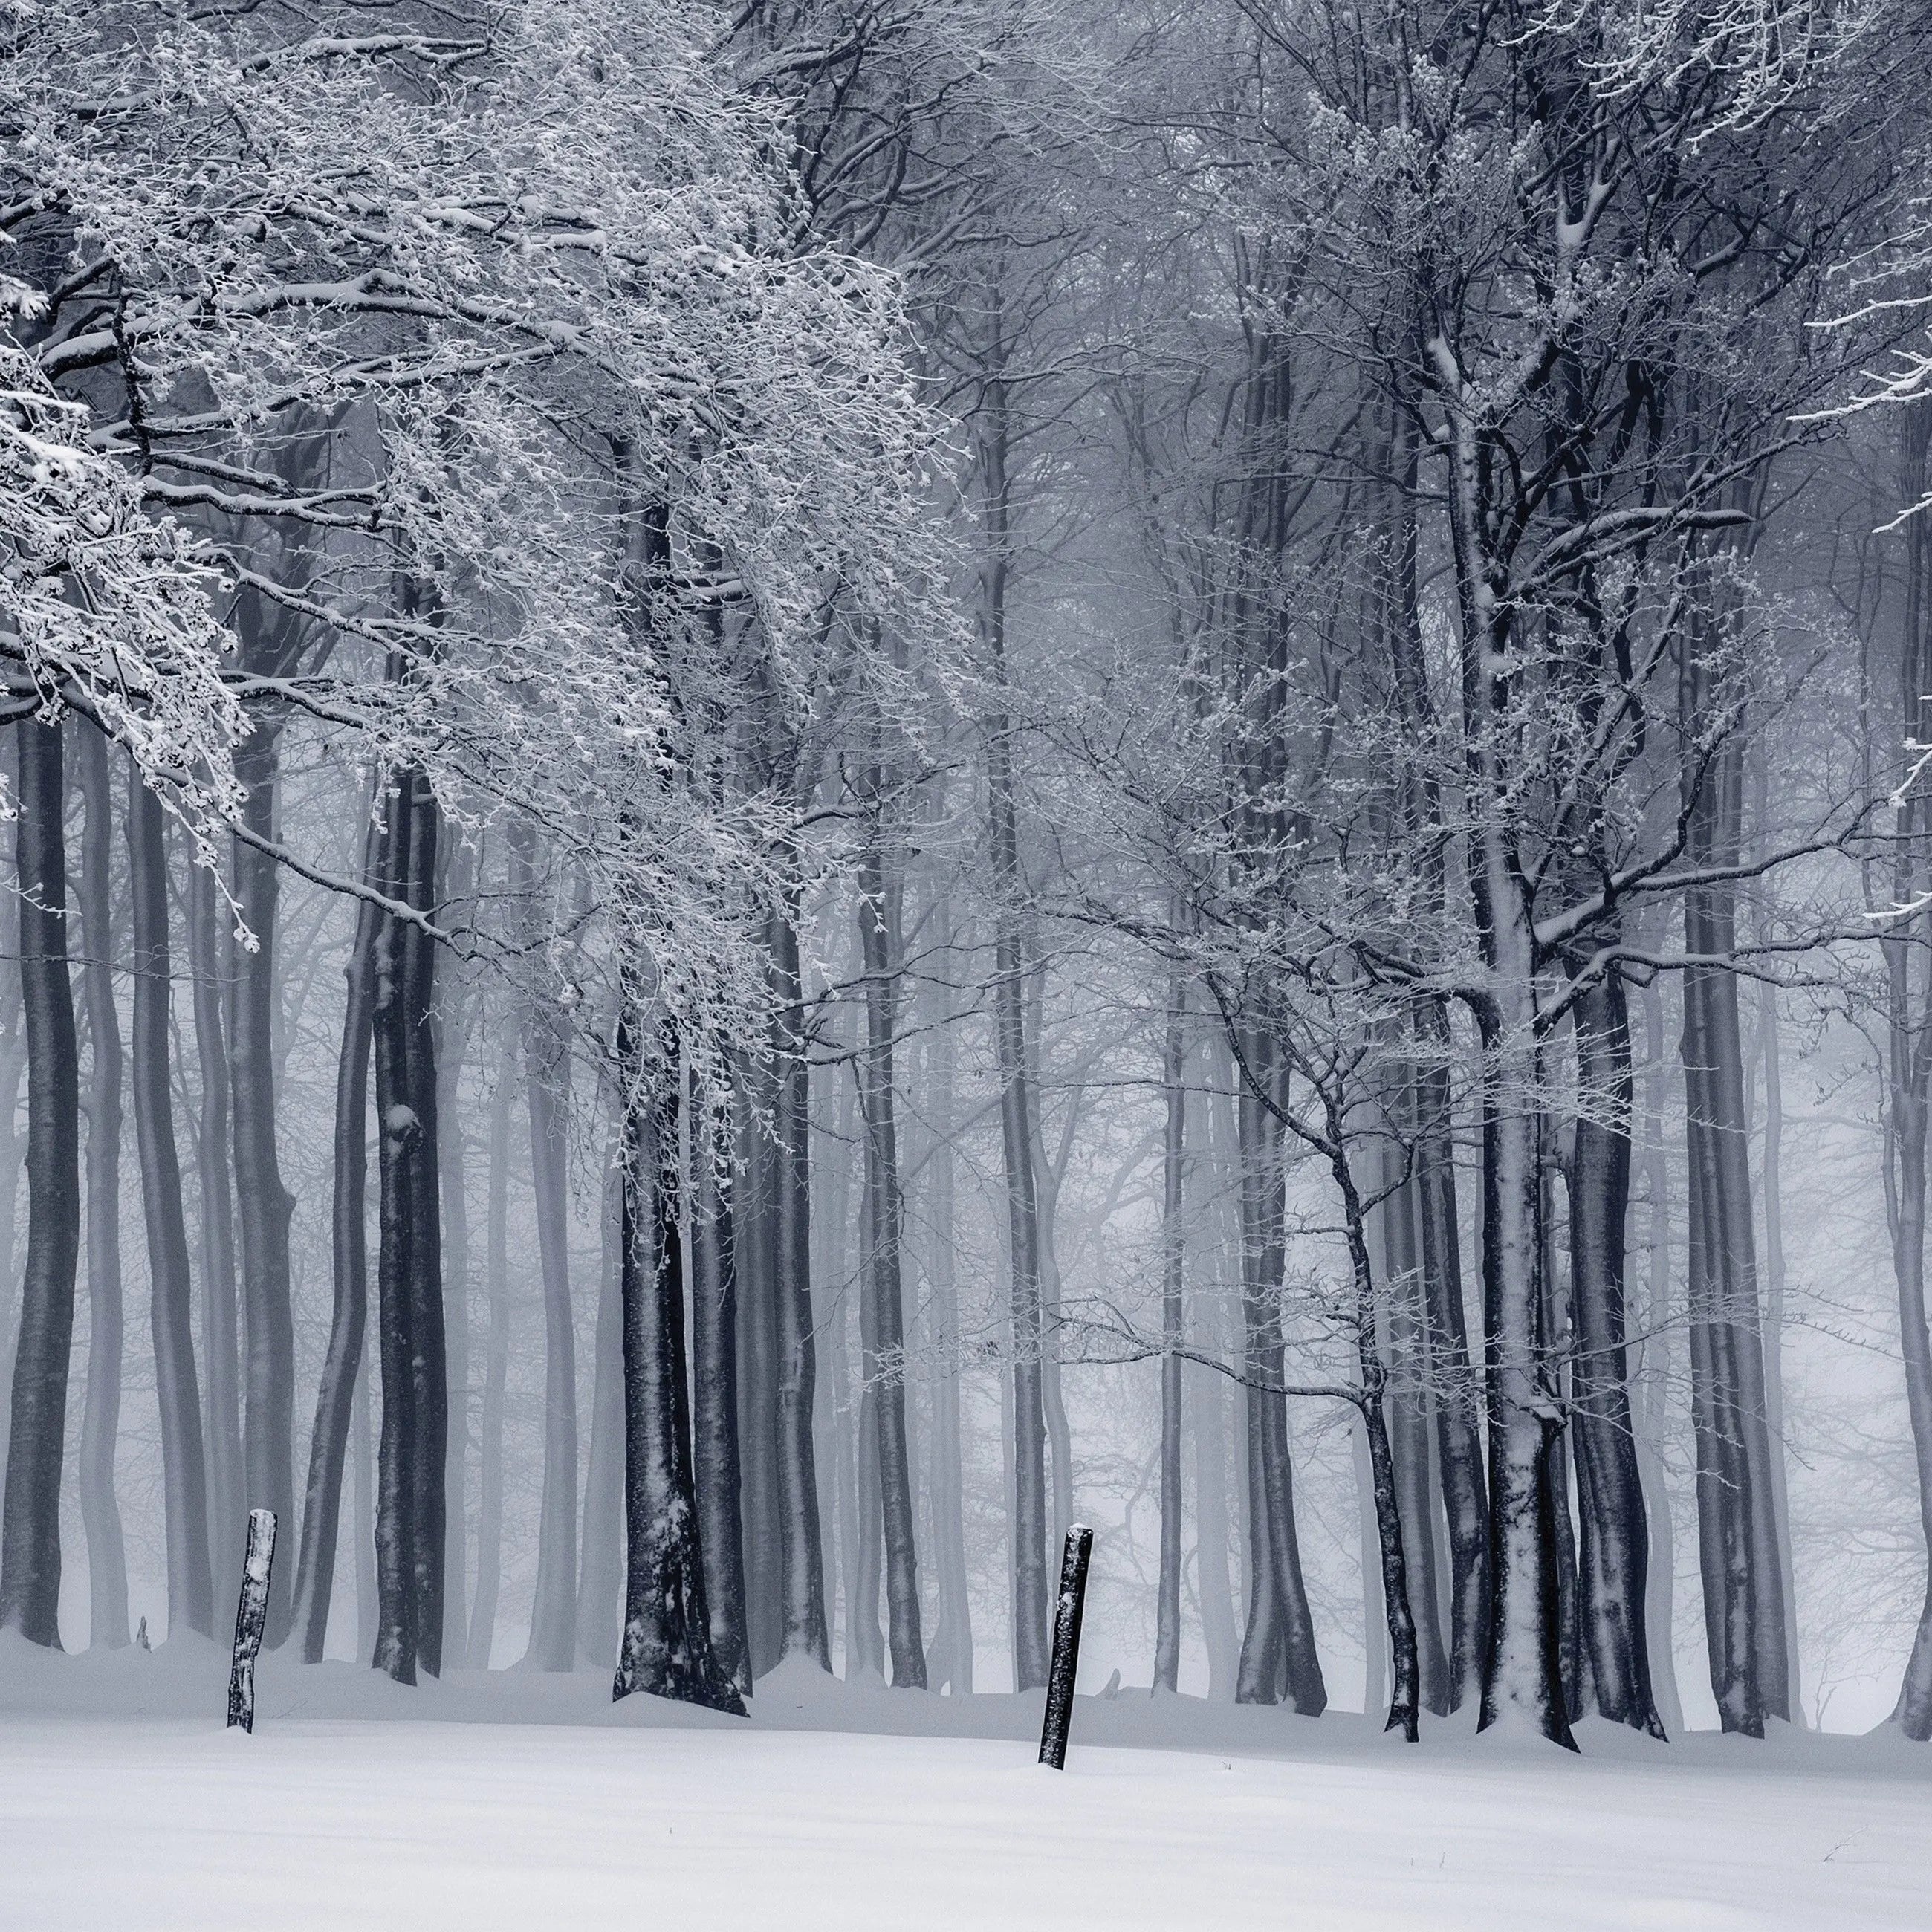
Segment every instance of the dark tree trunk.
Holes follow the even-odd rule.
[[[374,1054],[380,1138],[379,1298],[383,1394],[377,1531],[380,1607],[376,1664],[400,1682],[415,1682],[418,1670],[440,1675],[442,1634],[447,1410],[442,1291],[434,1030],[434,944],[418,924],[394,914],[380,920],[374,952]],[[434,901],[439,814],[426,778],[412,769],[397,774],[383,802],[380,869],[390,896],[424,913]]]
[[[895,1074],[895,1037],[897,1029],[897,887],[888,886],[876,836],[860,861],[859,926],[866,982],[866,1042],[857,1067],[865,1130],[865,1260],[861,1288],[868,1336],[866,1364],[883,1522],[889,1630],[894,1686],[924,1689],[926,1683],[915,1545],[915,1505],[906,1416],[902,1276],[904,1208],[898,1165]],[[881,782],[875,771],[871,783],[875,796]]]
[[[234,1573],[242,1561],[246,1518],[243,1498],[237,1288],[233,1212],[230,1070],[225,1013],[232,954],[224,922],[227,915],[213,872],[199,863],[189,868],[187,919],[196,1059],[202,1078],[195,1144],[200,1201],[202,1355],[206,1369],[204,1425],[208,1472],[208,1548],[212,1575],[222,1578]]]
[[[331,1327],[320,1380],[302,1526],[292,1631],[304,1661],[319,1662],[324,1658],[338,1541],[344,1466],[364,1348],[368,1300],[366,1208],[368,1087],[375,992],[375,952],[382,915],[371,902],[360,902],[346,973],[346,994],[335,1087],[332,1229],[333,1296]],[[373,827],[364,868],[372,884],[381,882]]]
[[[254,938],[255,950],[236,950],[230,1052],[235,1171],[241,1237],[244,1362],[242,1450],[243,1505],[273,1510],[279,1523],[293,1521],[292,1424],[295,1397],[289,1226],[293,1202],[282,1180],[278,1162],[274,1034],[279,990],[276,946],[280,870],[274,859],[238,838],[234,845],[234,884],[242,920]],[[262,727],[236,749],[235,767],[246,792],[242,822],[258,838],[274,839],[278,773],[278,736],[273,728]],[[267,1642],[278,1647],[288,1632],[292,1597],[290,1566],[285,1563],[274,1580],[268,1612]]]
[[[1300,1560],[1283,1384],[1285,1359],[1280,1307],[1284,1266],[1284,1179],[1279,1132],[1268,1107],[1245,1084],[1241,1102],[1245,1351],[1249,1450],[1250,1607],[1237,1692],[1238,1702],[1274,1702],[1285,1697],[1301,1715],[1320,1715],[1328,1702]],[[1242,1045],[1250,1078],[1268,1088],[1275,1078],[1272,1045],[1259,1034],[1250,1034]]]
[[[62,1552],[58,1514],[80,1228],[78,1054],[68,957],[62,726],[26,718],[17,725],[19,772],[16,837],[23,1020],[28,1055],[28,1243],[15,1359],[4,1505],[0,1517],[0,1628],[16,1630],[34,1643],[58,1648]]]
[[[1650,1684],[1646,1619],[1648,1528],[1632,1425],[1625,1343],[1625,1253],[1631,1162],[1629,1124],[1633,1092],[1628,1010],[1622,982],[1613,969],[1580,997],[1573,1015],[1581,1096],[1569,1181],[1573,1318],[1576,1346],[1572,1370],[1573,1428],[1580,1521],[1582,1621],[1597,1709],[1604,1718],[1663,1737]]]
[[[1450,1708],[1478,1694],[1482,1664],[1487,1646],[1490,1528],[1484,1466],[1481,1390],[1472,1365],[1466,1322],[1449,1076],[1445,1066],[1418,1068],[1416,1077],[1415,1184],[1433,1380],[1438,1466],[1450,1561]],[[1424,1038],[1445,1049],[1448,1044],[1447,1016],[1432,1004],[1421,1016]]]
[[[693,1190],[691,1214],[694,1468],[712,1646],[719,1669],[742,1696],[752,1690],[745,1623],[745,1580],[738,1445],[739,1416],[736,1347],[737,1318],[732,1203],[720,1177],[722,1148],[713,1148],[695,1088],[691,1096]],[[728,1146],[729,1120],[717,1124]],[[600,1315],[600,1363],[604,1347]]]
[[[650,1114],[640,1090],[644,1072],[628,1014],[621,1021],[617,1060],[623,1100],[622,1281],[625,1348],[626,1573],[625,1621],[613,1695],[616,1699],[640,1691],[742,1714],[743,1702],[712,1651],[694,1475],[688,1444],[689,1420],[684,1330],[684,1280],[679,1223],[676,1070],[674,1054],[658,1072],[662,1097]]]
[[[134,979],[131,1080],[151,1285],[151,1318],[161,1438],[170,1634],[178,1628],[213,1635],[214,1615],[202,1422],[194,1344],[191,1273],[170,1084],[172,974],[165,817],[161,802],[130,764],[128,772],[127,825],[133,916]]]
[[[797,925],[799,910],[795,889],[772,924],[777,1084],[775,1126],[777,1142],[773,1190],[774,1281],[778,1324],[777,1457],[782,1549],[782,1647],[784,1654],[804,1655],[830,1672],[830,1644],[824,1604],[823,1552],[812,1431],[815,1381],[814,1326],[810,1285],[809,1066],[805,1034]]]
[[[1431,1454],[1432,1370],[1420,1229],[1420,1188],[1409,1168],[1414,1148],[1406,1138],[1413,1116],[1405,1094],[1396,1116],[1406,1144],[1390,1148],[1383,1174],[1386,1267],[1383,1286],[1390,1352],[1387,1394],[1377,1402],[1390,1462],[1402,1556],[1421,1708],[1438,1717],[1454,1708],[1454,1681],[1443,1645],[1436,1581],[1436,1468]],[[1376,1418],[1371,1418],[1368,1438],[1372,1477],[1375,1476]],[[1370,1303],[1371,1337],[1376,1310]]]
[[[106,741],[98,730],[82,724],[74,736],[85,817],[78,902],[84,955],[81,979],[90,1050],[86,1159],[86,1232],[90,1335],[78,1474],[81,1511],[88,1553],[91,1642],[101,1648],[123,1648],[130,1640],[125,1549],[115,1481],[123,1370],[124,1320],[120,1225],[120,1160],[123,1124],[123,1050],[112,981],[112,794]]]

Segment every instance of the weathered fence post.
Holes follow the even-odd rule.
[[[278,1522],[274,1511],[257,1508],[250,1512],[243,1580],[238,1607],[228,1702],[227,1724],[252,1733],[255,1707],[255,1664],[262,1642]]]
[[[1090,1527],[1077,1524],[1070,1526],[1066,1534],[1054,1619],[1052,1650],[1039,1761],[1057,1770],[1064,1768],[1077,1670],[1084,1600],[1093,1536]]]

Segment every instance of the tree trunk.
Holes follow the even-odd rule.
[[[1250,1081],[1270,1091],[1276,1078],[1274,1048],[1264,1036],[1251,1032],[1241,1045],[1246,1068],[1240,1102],[1246,1388],[1250,1492],[1250,1609],[1237,1695],[1241,1702],[1274,1702],[1285,1696],[1299,1714],[1319,1715],[1328,1702],[1300,1560],[1286,1417],[1280,1301],[1285,1264],[1285,1184],[1280,1132],[1269,1108],[1250,1088]]]
[[[600,1206],[600,1284],[595,1342],[591,1442],[584,1490],[577,1627],[579,1661],[603,1666],[614,1656],[620,1624],[622,1584],[623,1382],[622,1372],[622,1326],[619,1272],[621,1210],[620,1143],[614,1134],[607,1151]],[[739,1621],[740,1665],[743,1657],[742,1566],[732,1611]],[[736,1522],[738,1490],[734,1461],[729,1493],[733,1521]],[[703,1528],[707,1563],[711,1553],[709,1526]],[[734,1346],[728,1330],[723,1346],[728,1350]],[[704,1470],[700,1464],[700,1503]]]
[[[295,1394],[289,1227],[293,1202],[282,1180],[278,1162],[274,1031],[280,988],[275,960],[280,869],[274,859],[237,838],[233,854],[235,891],[242,920],[254,938],[255,950],[236,952],[230,1053],[236,1194],[241,1234],[244,1374],[242,1454],[244,1509],[268,1508],[282,1524],[293,1521],[292,1424]],[[261,727],[237,748],[236,773],[246,791],[242,823],[263,841],[275,838],[279,739],[274,728]],[[268,1614],[267,1642],[278,1647],[288,1632],[292,1596],[291,1567],[284,1562],[274,1578]]]
[[[545,1388],[543,1471],[536,1577],[526,1664],[541,1670],[568,1670],[574,1658],[578,1446],[574,1322],[569,1276],[567,1117],[568,1049],[549,1000],[532,992],[524,1010],[524,1081],[528,1102],[534,1206],[544,1307]],[[540,922],[530,902],[536,885],[532,829],[520,820],[512,827],[512,889],[526,902],[526,942],[536,958]]]
[[[335,1565],[344,1466],[365,1346],[368,1299],[366,1207],[368,1087],[375,998],[375,954],[382,915],[372,902],[360,901],[349,960],[334,1097],[332,1234],[333,1298],[331,1325],[319,1384],[302,1525],[292,1628],[304,1662],[320,1662],[324,1657]],[[365,849],[364,870],[372,884],[381,883],[373,826]]]
[[[508,1254],[508,1202],[511,1105],[514,1085],[514,1056],[507,1048],[498,1062],[490,1117],[486,1268],[490,1320],[479,1432],[479,1478],[476,1585],[472,1605],[466,1654],[471,1669],[486,1671],[490,1666],[496,1626],[502,1563],[504,1422],[511,1315]]]
[[[888,1622],[894,1686],[925,1689],[926,1683],[915,1543],[915,1504],[906,1414],[902,1266],[904,1210],[898,1152],[895,1061],[897,1018],[898,887],[887,884],[877,830],[860,861],[858,919],[866,990],[866,1042],[856,1066],[865,1126],[865,1257],[861,1292],[868,1336],[865,1370],[871,1404],[884,1533]],[[882,781],[874,771],[870,786],[876,798]]]
[[[1170,983],[1162,1063],[1165,1111],[1162,1144],[1161,1430],[1160,1448],[1160,1540],[1156,1597],[1156,1640],[1152,1688],[1156,1691],[1177,1692],[1180,1648],[1180,1591],[1183,1546],[1182,1443],[1184,1422],[1180,1348],[1184,1336],[1186,1088],[1185,986],[1178,976]]]
[[[68,959],[62,726],[28,717],[17,725],[19,770],[16,840],[23,1021],[28,1056],[28,1244],[15,1360],[3,1513],[0,1511],[0,1628],[15,1630],[34,1643],[58,1648],[62,1556],[59,1509],[80,1232],[78,1052]]]
[[[468,1054],[476,989],[466,979],[446,970],[437,977],[434,1030],[445,1315],[446,1376],[448,1414],[444,1478],[445,1550],[442,1655],[453,1664],[466,1660],[468,1546],[467,1472],[471,1404],[470,1327],[471,1246],[468,1190],[468,1138],[460,1103],[462,1073]],[[468,843],[446,842],[438,902],[462,915],[474,910],[478,854]]]
[[[1376,1427],[1386,1432],[1418,1674],[1417,1690],[1421,1707],[1440,1717],[1454,1708],[1454,1680],[1442,1642],[1441,1612],[1436,1592],[1436,1469],[1431,1451],[1432,1363],[1421,1239],[1420,1186],[1409,1168],[1416,1156],[1412,1136],[1414,1112],[1404,1093],[1396,1116],[1402,1143],[1385,1145],[1382,1177],[1384,1266],[1382,1288],[1390,1351],[1388,1394],[1378,1405],[1387,1420],[1371,1419],[1367,1436],[1372,1480],[1375,1479]]]
[[[754,1680],[778,1662],[782,1642],[782,1569],[777,1444],[778,1364],[776,1226],[777,1154],[771,1130],[760,1116],[761,1106],[776,1107],[776,1084],[764,1067],[748,1063],[743,1070],[738,1114],[738,1164],[733,1197],[736,1309],[741,1496],[748,1670]]]
[[[1887,973],[1888,1035],[1886,1156],[1892,1168],[1894,1276],[1899,1305],[1901,1351],[1928,1570],[1925,1596],[1892,1720],[1913,1741],[1932,1739],[1932,1334],[1928,1330],[1924,1252],[1928,1179],[1928,1088],[1932,1088],[1932,970],[1924,963],[1927,936],[1923,918],[1891,922],[1884,949]],[[1906,564],[1899,695],[1906,740],[1916,743],[1932,726],[1932,536],[1922,514],[1906,524]],[[1916,903],[1932,874],[1928,841],[1928,812],[1922,779],[1903,796],[1897,808],[1892,899],[1896,906]],[[1901,425],[1901,500],[1917,503],[1926,494],[1928,446],[1932,446],[1932,406],[1922,401],[1905,412]],[[1772,1166],[1766,1157],[1767,1210],[1772,1196]]]
[[[1573,1424],[1580,1522],[1582,1624],[1598,1712],[1606,1718],[1664,1737],[1651,1690],[1647,1625],[1648,1530],[1632,1424],[1625,1342],[1625,1254],[1631,1162],[1629,1122],[1633,1090],[1627,1005],[1622,982],[1613,968],[1580,996],[1573,1012],[1580,1099],[1569,1180],[1572,1312],[1576,1345],[1572,1371]]]
[[[123,1050],[112,982],[112,795],[106,742],[99,730],[83,724],[74,735],[85,816],[78,904],[85,956],[80,976],[90,1047],[86,1165],[87,1248],[90,1339],[79,1463],[80,1507],[88,1554],[92,1644],[106,1649],[124,1647],[129,1639],[126,1559],[114,1474],[122,1394],[124,1326],[120,1226],[120,1157],[123,1121]]]
[[[927,1162],[924,1220],[928,1234],[927,1274],[932,1302],[931,1495],[934,1568],[938,1600],[935,1630],[928,1654],[928,1682],[934,1689],[949,1688],[954,1696],[972,1694],[974,1658],[964,1525],[964,1474],[960,1382],[962,1359],[956,1247],[956,1180],[953,1140],[958,1100],[953,1018],[942,988],[952,954],[950,904],[941,890],[930,909],[937,1010],[928,1047],[928,1090],[925,1098],[934,1142]]]
[[[380,1612],[376,1666],[404,1683],[441,1671],[447,1409],[441,1270],[434,1030],[434,945],[420,927],[396,914],[380,920],[374,950],[374,1054],[380,1135],[379,1296],[383,1396],[377,1530]],[[394,775],[382,804],[381,872],[389,896],[425,913],[434,902],[439,812],[425,778],[412,769]]]
[[[702,1108],[702,1096],[694,1088],[689,1097],[693,1185],[691,1217],[692,1274],[693,1460],[712,1646],[721,1672],[742,1696],[752,1690],[745,1626],[745,1582],[739,1460],[736,1345],[737,1321],[731,1202],[720,1174],[721,1159],[729,1144],[729,1116],[717,1124],[725,1147],[714,1148]],[[604,1343],[600,1310],[600,1368]]]
[[[1699,1491],[1714,1688],[1725,1728],[1761,1736],[1763,1718],[1790,1716],[1784,1555],[1779,1541],[1768,1423],[1736,975],[1722,967],[1698,967],[1684,974],[1687,1142],[1690,1172],[1693,1409],[1699,1424]],[[1735,863],[1740,847],[1742,752],[1735,742],[1720,749],[1691,800],[1688,856],[1694,865]],[[1686,946],[1691,954],[1724,959],[1736,948],[1736,896],[1728,885],[1714,885],[1685,895]],[[1694,643],[1687,659],[1687,716],[1694,722],[1704,716],[1708,701],[1701,652]]]
[[[242,1559],[246,1518],[242,1472],[238,1309],[233,1210],[230,1068],[227,1039],[232,950],[224,921],[229,917],[213,872],[198,863],[189,871],[187,921],[196,1056],[201,1076],[201,1105],[196,1123],[196,1153],[200,1212],[199,1234],[202,1288],[202,1354],[206,1370],[204,1424],[208,1468],[209,1558],[212,1576],[236,1574]]]
[[[795,885],[772,926],[777,1085],[774,1121],[776,1142],[772,1200],[774,1230],[773,1272],[778,1344],[777,1471],[782,1546],[782,1654],[804,1655],[830,1672],[829,1633],[825,1615],[821,1534],[813,1440],[815,1360],[810,1278],[809,1063],[806,1051],[798,934],[799,907]]]
[[[641,1691],[742,1714],[744,1705],[712,1652],[694,1478],[688,1447],[689,1412],[686,1370],[683,1270],[679,1227],[676,1070],[674,1055],[657,1071],[661,1098],[650,1114],[640,1090],[644,1076],[628,1012],[621,1022],[617,1062],[624,1102],[622,1292],[624,1326],[627,1558],[625,1622],[613,1697]]]
[[[161,803],[130,762],[128,770],[127,823],[133,922],[132,1087],[151,1288],[150,1306],[161,1438],[170,1632],[182,1628],[212,1636],[214,1611],[208,1528],[208,1501],[200,1390],[194,1348],[192,1282],[170,1081],[172,980],[165,814]]]

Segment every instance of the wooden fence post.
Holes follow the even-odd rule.
[[[262,1642],[278,1522],[274,1511],[257,1508],[250,1511],[244,1574],[238,1607],[228,1701],[227,1724],[252,1733],[255,1707],[255,1664]]]
[[[1081,1628],[1093,1533],[1088,1526],[1075,1524],[1067,1529],[1054,1625],[1052,1650],[1039,1761],[1057,1770],[1064,1768],[1077,1672]]]

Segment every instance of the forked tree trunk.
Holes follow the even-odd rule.
[[[640,1691],[742,1714],[743,1703],[711,1649],[697,1498],[688,1444],[690,1418],[686,1364],[683,1269],[680,1226],[677,1080],[674,1054],[658,1072],[662,1096],[650,1112],[640,1090],[644,1074],[629,1012],[620,1022],[617,1065],[623,1100],[622,1282],[625,1348],[626,1575],[625,1618],[613,1697]]]
[[[112,796],[106,741],[98,730],[83,723],[74,735],[85,817],[78,902],[84,955],[81,978],[90,1049],[86,1160],[86,1232],[90,1336],[78,1474],[81,1511],[88,1553],[91,1642],[97,1648],[121,1648],[130,1640],[125,1550],[115,1479],[123,1368],[124,1319],[120,1230],[120,1160],[123,1122],[123,1052],[112,982]]]
[[[194,1352],[192,1282],[170,1082],[172,976],[164,811],[161,803],[130,763],[128,782],[127,830],[132,902],[134,970],[131,1081],[150,1277],[150,1306],[162,1448],[164,1508],[168,1570],[169,1628],[214,1634],[213,1592],[208,1533],[208,1494],[200,1390]]]
[[[78,1053],[68,956],[62,725],[26,717],[16,726],[19,768],[16,849],[20,898],[20,964],[28,1061],[28,1243],[14,1372],[4,1505],[0,1517],[0,1629],[13,1629],[35,1644],[58,1648],[61,1573],[60,1496],[80,1229]]]
[[[1574,1440],[1580,1514],[1581,1622],[1597,1711],[1606,1718],[1663,1737],[1652,1692],[1647,1630],[1648,1530],[1632,1422],[1625,1337],[1625,1254],[1631,1163],[1629,1124],[1633,1092],[1627,1003],[1622,981],[1612,968],[1580,996],[1573,1012],[1580,1095],[1569,1184],[1573,1317],[1576,1346],[1573,1365]]]

